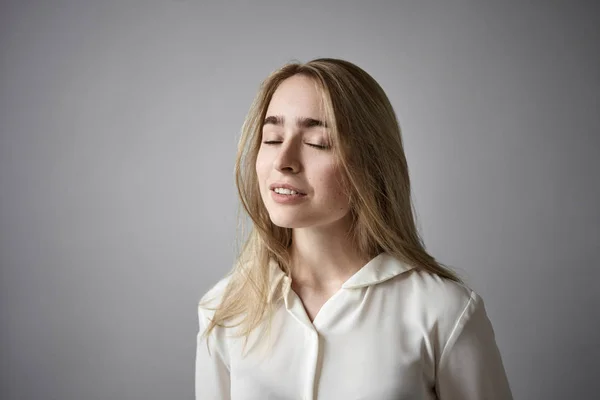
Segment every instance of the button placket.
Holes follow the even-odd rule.
[[[317,365],[319,350],[319,335],[317,331],[313,329],[307,328],[304,339],[304,341],[307,347],[307,384],[305,390],[305,394],[303,398],[307,400],[313,400],[315,391],[314,383],[315,383],[317,371]]]

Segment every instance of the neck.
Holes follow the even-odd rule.
[[[300,228],[293,229],[290,252],[292,264],[292,280],[296,286],[316,290],[326,290],[340,287],[350,277],[369,261],[367,256],[358,254],[357,246],[353,244],[347,236],[347,222],[342,221],[334,225],[320,227]]]

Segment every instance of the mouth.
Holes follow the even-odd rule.
[[[298,194],[305,195],[307,193],[297,187],[290,184],[286,182],[274,182],[269,185],[269,189],[272,191],[277,191],[276,193],[284,195],[293,195]]]
[[[290,196],[304,196],[307,194],[296,190],[292,190],[283,188],[273,188],[269,190],[274,193],[279,195]]]
[[[295,194],[290,193],[286,194],[287,193],[278,193],[273,189],[270,190],[272,198],[275,202],[283,204],[292,204],[303,200],[306,198],[306,194],[300,193],[293,193]]]

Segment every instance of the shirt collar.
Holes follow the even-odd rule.
[[[343,289],[354,289],[374,285],[385,281],[414,268],[413,267],[402,262],[386,252],[383,252],[372,259],[347,280],[342,286]]]
[[[354,289],[374,285],[383,282],[403,273],[413,269],[413,267],[399,260],[388,253],[383,252],[373,258],[346,281],[342,284],[342,289]],[[276,261],[272,259],[270,262],[270,270],[272,286],[270,296],[272,299],[279,287],[283,292],[283,296],[285,300],[291,287],[291,280],[279,267]]]

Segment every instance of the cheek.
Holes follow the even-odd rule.
[[[327,197],[332,201],[338,202],[345,200],[346,197],[344,188],[341,181],[341,175],[338,169],[333,165],[326,165],[319,169],[319,173],[315,173],[315,183],[321,187],[321,190],[325,191],[328,195]]]
[[[349,199],[347,193],[347,189],[344,185],[342,181],[342,175],[336,167],[331,174],[330,183],[335,195],[336,208],[344,209],[349,206]]]
[[[261,191],[265,188],[262,187],[266,184],[265,183],[266,178],[265,171],[263,164],[257,162],[255,166],[255,168],[256,178],[258,182],[258,186]]]
[[[259,179],[262,175],[263,178],[267,170],[267,164],[264,155],[259,152],[259,153],[256,160],[255,167],[256,172]]]

